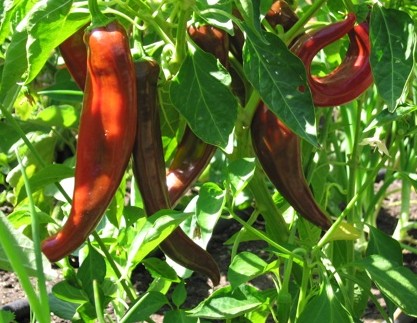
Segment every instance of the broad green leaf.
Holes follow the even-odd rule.
[[[257,37],[262,38],[261,26],[260,15],[261,14],[260,9],[260,2],[264,2],[263,9],[265,9],[265,1],[255,0],[252,1],[248,0],[241,0],[239,1],[235,1],[237,8],[245,23],[247,27],[251,29],[252,31]]]
[[[375,4],[371,12],[370,36],[371,46],[371,53],[370,60],[375,82],[378,92],[387,104],[390,111],[394,111],[402,100],[406,90],[406,83],[410,76],[413,66],[414,61],[415,39],[414,22],[406,12],[394,9],[385,8]]]
[[[81,289],[74,286],[70,284],[66,281],[62,281],[55,284],[52,288],[52,292],[55,297],[59,299],[67,302],[72,303],[82,304],[89,301],[87,296],[85,292]]]
[[[2,212],[0,212],[0,268],[7,271],[16,271],[15,264],[17,262],[19,266],[23,268],[27,276],[37,276],[38,274],[36,268],[36,256],[33,241],[31,240],[18,230],[14,229]],[[50,264],[46,257],[42,255],[42,261],[44,270],[47,277],[53,278],[57,275],[54,271],[47,269],[50,268]]]
[[[155,278],[157,277],[161,277],[165,279],[169,280],[173,282],[178,282],[179,280],[174,270],[164,261],[160,259],[151,257],[143,260],[142,263],[150,274]]]
[[[51,312],[53,313],[57,316],[63,319],[68,320],[70,321],[73,317],[79,304],[65,301],[60,299],[56,297],[51,293],[50,295],[49,293],[49,303]]]
[[[244,72],[249,81],[252,85],[259,93],[261,98],[276,115],[291,129],[302,138],[317,146],[314,108],[310,91],[307,84],[305,68],[300,59],[291,53],[281,39],[272,33],[263,32],[265,38],[267,42],[261,40],[247,28],[247,36],[243,52],[244,59],[243,64]]]
[[[363,266],[373,281],[384,295],[386,296],[407,315],[413,316],[417,316],[417,275],[407,268],[395,262],[389,260],[379,255],[374,254],[367,257],[360,262],[358,264]]]
[[[155,292],[147,292],[138,300],[133,304],[122,319],[123,323],[128,323],[139,322],[147,320],[149,316],[157,311],[164,305],[169,303],[165,295],[161,293]]]
[[[82,14],[71,14],[70,11],[73,1],[71,0],[49,0],[43,5],[39,5],[34,8],[36,10],[30,18],[27,26],[28,34],[27,46],[28,64],[28,74],[25,81],[27,84],[34,79],[41,70],[49,57],[52,50],[89,21],[90,17],[88,13]]]
[[[74,169],[64,165],[60,164],[50,164],[36,172],[29,180],[29,184],[32,192],[33,193],[40,189],[44,188],[47,185],[51,184],[56,183],[66,178],[74,177]],[[23,200],[27,195],[25,190],[20,190],[17,199],[18,202]]]
[[[74,127],[78,122],[78,118],[79,112],[74,106],[68,105],[61,105],[59,106],[50,106],[44,109],[39,112],[34,120],[39,123],[53,127],[63,127],[67,128]]]
[[[225,191],[220,188],[217,184],[210,182],[203,184],[200,190],[196,205],[196,212],[197,220],[198,224],[202,231],[202,237],[201,237],[204,242],[204,246],[206,246],[210,238],[213,231],[214,227],[218,220],[220,216],[224,206],[225,202]]]
[[[252,253],[248,252],[243,252],[238,254],[234,257],[230,266],[228,270],[227,277],[232,287],[235,288],[242,284],[247,282],[260,275],[264,274],[268,264],[258,256]]]
[[[89,251],[87,256],[82,263],[77,273],[77,277],[80,281],[83,289],[86,293],[91,303],[94,304],[94,300],[93,281],[97,281],[99,284],[103,282],[106,274],[106,264],[104,258],[90,243],[88,249]]]
[[[259,291],[254,287],[246,285],[241,285],[234,290],[230,285],[217,290],[193,309],[188,311],[189,316],[202,318],[222,320],[229,319],[240,316],[244,314],[252,311],[262,305],[265,300]]]
[[[381,256],[389,260],[398,264],[399,265],[403,264],[402,250],[399,242],[373,226],[369,226],[370,232],[370,238],[366,252],[366,255],[369,256],[373,255],[373,254]]]
[[[395,121],[401,120],[413,115],[417,109],[417,106],[412,105],[410,106],[399,106],[395,111],[391,112],[387,109],[385,109],[377,114],[369,123],[367,127],[364,129],[364,133],[369,131],[377,127],[381,127],[387,124],[389,124]]]
[[[126,271],[133,269],[140,261],[153,250],[168,236],[177,228],[179,224],[187,218],[191,214],[188,214],[172,210],[162,210],[147,218],[145,223],[129,247]]]
[[[177,308],[178,308],[186,301],[187,297],[187,292],[185,286],[184,281],[181,281],[175,288],[172,294],[172,301]]]
[[[240,159],[232,161],[228,166],[228,179],[233,192],[235,198],[238,194],[238,193],[242,192],[255,172],[255,168],[256,164],[254,158],[243,158],[245,159]]]
[[[336,297],[330,284],[327,284],[322,290],[319,295],[315,296],[310,301],[305,307],[298,320],[296,321],[299,323],[322,322],[353,323],[353,320],[349,313],[339,300]]]
[[[195,323],[202,322],[196,317],[189,317],[186,312],[187,311],[176,309],[178,310],[173,310],[169,311],[164,314],[164,323],[168,323],[172,322],[179,323]]]
[[[222,29],[226,31],[230,34],[233,34],[233,22],[224,15],[216,13],[208,12],[204,16],[200,17],[209,24],[217,27]],[[198,8],[200,12],[207,9],[213,9],[220,10],[226,12],[231,15],[232,11],[232,2],[228,1],[218,1],[217,0],[215,4],[212,0],[197,0],[196,3]]]
[[[3,44],[7,37],[12,33],[13,27],[20,21],[22,17],[26,15],[26,14],[36,2],[35,0],[3,0],[3,3],[0,3],[0,44]]]
[[[230,90],[231,78],[227,71],[212,55],[207,53],[196,47],[187,57],[181,66],[179,71],[172,81],[170,88],[170,96],[172,102],[179,112],[183,115],[190,127],[197,136],[207,143],[224,148],[226,147],[237,117],[237,100]]]

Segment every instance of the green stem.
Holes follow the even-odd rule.
[[[240,242],[244,233],[248,231],[243,226],[236,236],[235,240],[233,244],[231,252],[231,257],[229,258],[233,259],[236,256]],[[255,210],[251,215],[247,222],[246,223],[251,227],[256,220],[259,215],[259,212]],[[234,214],[234,217],[238,217],[238,215]]]
[[[32,225],[31,223],[32,233],[32,239],[34,244],[35,256],[35,260],[37,275],[39,295],[40,304],[42,309],[42,314],[45,320],[49,317],[49,304],[48,295],[46,287],[46,283],[43,266],[41,253],[40,252],[41,249],[39,224],[37,213],[34,206],[35,204],[33,200],[32,193],[30,187],[28,178],[24,169],[22,161],[17,151],[16,152],[16,156],[20,165],[23,179],[24,179],[25,187],[29,203]]]
[[[301,285],[300,287],[298,301],[296,315],[296,322],[303,310],[306,303],[307,292],[308,288],[308,284],[310,275],[310,271],[307,262],[304,262],[303,268]]]
[[[187,23],[190,15],[192,11],[189,9],[184,10],[180,10],[179,13],[177,30],[176,34],[175,55],[173,58],[172,62],[174,65],[174,69],[179,69],[179,67],[185,59],[187,55],[187,44],[186,40],[187,30]]]
[[[313,249],[313,253],[319,251],[328,241],[330,236],[336,231],[338,227],[348,214],[349,214],[356,203],[361,197],[361,194],[367,189],[369,185],[373,184],[373,180],[368,180],[357,192],[353,198],[349,202],[346,207],[331,227],[323,236],[318,243]],[[369,179],[375,178],[378,172],[384,165],[388,157],[389,156],[382,156],[381,160],[377,166],[372,170],[370,170]]]
[[[286,44],[290,44],[294,38],[298,35],[299,32],[304,26],[311,18],[320,8],[327,0],[317,0],[309,7],[305,14],[303,14],[294,26],[285,34],[284,41]]]
[[[93,280],[93,284],[94,300],[96,313],[97,317],[97,321],[100,323],[105,323],[104,315],[103,314],[104,310],[102,304],[101,298],[100,297],[100,293],[98,281],[95,279]]]
[[[88,28],[96,28],[105,26],[112,22],[114,19],[108,17],[102,13],[98,5],[97,0],[88,0],[88,6],[91,16],[91,21],[92,25]]]
[[[98,244],[105,255],[107,259],[115,274],[119,280],[121,285],[130,301],[132,302],[136,300],[136,296],[124,278],[122,278],[122,275],[118,267],[113,258],[109,252],[106,246],[96,231],[93,231],[92,235]]]

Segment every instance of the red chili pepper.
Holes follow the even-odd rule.
[[[326,230],[330,227],[331,223],[328,218],[316,203],[304,176],[301,162],[300,151],[300,139],[273,114],[262,101],[256,111],[251,125],[252,141],[254,149],[259,161],[268,177],[282,195],[299,214],[308,220]]]
[[[50,261],[57,261],[74,251],[83,243],[99,222],[116,191],[120,183],[129,160],[133,147],[137,120],[136,97],[136,84],[135,73],[126,32],[118,23],[114,22],[104,27],[97,27],[84,35],[88,53],[87,62],[87,75],[78,138],[75,173],[75,184],[71,211],[67,221],[59,233],[43,241],[42,246],[43,251]]]
[[[84,90],[87,71],[87,48],[85,43],[83,39],[86,27],[86,25],[68,38],[62,43],[60,44],[59,49],[62,56],[69,72],[80,89]]]
[[[274,29],[277,25],[281,25],[283,27],[284,31],[288,31],[298,20],[298,16],[294,12],[288,4],[288,3],[282,0],[279,0],[274,2],[269,10],[265,16],[265,18]]]
[[[333,106],[347,103],[355,99],[365,91],[372,84],[373,79],[369,61],[370,49],[368,27],[366,22],[353,27],[356,20],[355,14],[350,13],[344,21],[335,23],[309,34],[300,37],[290,49],[303,61],[306,69],[308,82],[312,93],[314,104],[319,107]],[[319,51],[329,44],[341,38],[348,33],[350,42],[348,50],[342,63],[334,70],[324,77],[312,76],[310,70],[312,60]]]
[[[159,67],[155,61],[148,60],[135,63],[136,71],[138,93],[137,97],[138,119],[138,123],[134,148],[133,153],[133,170],[143,201],[144,206],[147,214],[151,215],[162,209],[170,209],[171,205],[168,195],[168,191],[166,181],[165,166],[160,127],[159,112],[157,102],[157,84],[159,73]],[[165,254],[179,264],[190,269],[206,274],[212,281],[214,285],[218,285],[220,278],[220,273],[217,264],[210,254],[196,244],[178,227],[159,246]]]

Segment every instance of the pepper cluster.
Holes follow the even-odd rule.
[[[166,170],[161,135],[157,90],[160,68],[155,60],[149,59],[133,62],[130,51],[127,32],[121,25],[114,21],[104,26],[90,29],[83,28],[60,45],[60,50],[69,71],[78,85],[85,92],[77,145],[74,194],[69,218],[59,233],[43,241],[42,250],[51,261],[57,261],[77,249],[94,229],[106,210],[118,187],[131,156],[133,156],[133,172],[142,197],[146,213],[150,215],[162,209],[172,208],[199,177],[214,155],[216,147],[201,141],[187,125],[170,165]],[[302,35],[294,41],[289,49],[304,62],[314,104],[319,107],[340,105],[353,100],[367,89],[372,83],[372,75],[369,62],[370,49],[367,22],[355,25],[357,17],[351,13],[345,20]],[[270,111],[263,102],[259,102],[251,127],[254,150],[266,174],[277,189],[299,214],[326,231],[331,225],[330,219],[318,206],[304,176],[300,156],[300,139]],[[209,276],[214,284],[218,284],[220,276],[218,267],[212,256],[192,241],[181,229],[177,228],[160,246],[165,254],[180,264]],[[243,33],[236,28],[233,38],[221,30],[209,25],[188,27],[188,33],[193,42],[203,50],[215,56],[225,68],[235,75],[229,65],[228,56],[230,50],[238,61],[242,60],[242,47],[245,41]],[[350,44],[344,60],[335,70],[323,77],[311,75],[310,69],[312,60],[321,49],[348,34]],[[285,1],[275,1],[265,18],[273,29],[280,24],[286,32],[296,23],[298,18]],[[242,96],[241,82],[234,80],[236,96]]]

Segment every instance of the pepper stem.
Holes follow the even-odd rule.
[[[91,26],[88,28],[91,29],[106,26],[111,23],[115,19],[113,18],[107,17],[106,15],[102,13],[98,5],[97,0],[88,0],[88,6],[91,16]]]

